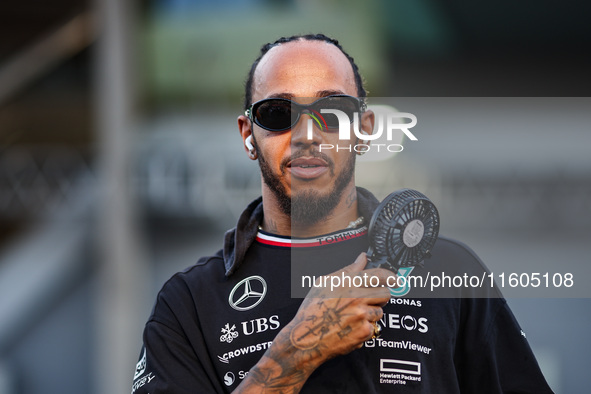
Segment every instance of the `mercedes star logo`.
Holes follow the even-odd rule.
[[[252,309],[262,301],[266,293],[267,287],[265,280],[259,276],[251,276],[240,281],[232,290],[229,296],[229,305],[236,310],[241,311]]]

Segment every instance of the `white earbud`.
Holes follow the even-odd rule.
[[[252,135],[250,135],[244,140],[245,145],[250,152],[254,154],[255,148],[252,143]]]

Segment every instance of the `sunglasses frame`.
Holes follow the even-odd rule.
[[[358,110],[361,114],[366,111],[367,105],[364,99],[348,95],[331,95],[323,97],[309,104],[301,104],[289,99],[283,98],[273,98],[273,97],[260,100],[252,104],[249,108],[245,110],[245,115],[251,120],[251,124],[253,123],[266,130],[273,132],[280,132],[289,130],[299,122],[301,115],[305,113],[304,111],[308,111],[308,113],[313,113],[311,109],[313,107],[319,102],[331,98],[340,97],[344,97],[352,99],[357,103]],[[269,128],[259,123],[255,118],[253,114],[254,112],[255,106],[259,106],[266,102],[270,101],[275,100],[289,102],[291,106],[294,106],[300,109],[297,114],[297,116],[290,126],[282,129],[275,129]]]

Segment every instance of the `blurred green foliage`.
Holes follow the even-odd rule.
[[[143,66],[145,92],[150,101],[158,103],[170,103],[204,101],[213,102],[235,102],[242,99],[244,82],[250,66],[257,56],[261,46],[280,37],[296,34],[323,33],[338,39],[349,54],[354,57],[363,75],[369,83],[367,88],[375,94],[379,92],[379,82],[387,70],[383,48],[384,34],[375,16],[380,1],[374,0],[362,2],[342,1],[295,2],[278,7],[228,8],[196,10],[182,16],[152,13],[143,31]]]

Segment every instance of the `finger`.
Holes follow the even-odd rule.
[[[364,343],[367,341],[372,339],[374,334],[374,327],[373,323],[369,321],[364,321],[359,327],[357,333],[360,336],[358,337],[361,342],[355,348],[359,348],[363,347]]]
[[[376,287],[374,288],[357,288],[353,290],[349,293],[349,298],[356,298],[363,299],[364,303],[368,305],[382,306],[388,303],[390,299],[391,295],[390,290],[386,287]]]
[[[368,322],[370,327],[369,328],[369,334],[367,339],[365,340],[369,340],[374,339],[375,329],[374,323],[369,321]]]
[[[387,288],[382,288],[384,289],[379,289],[379,293],[374,294],[373,293],[371,297],[366,297],[366,303],[369,305],[375,305],[380,307],[380,308],[384,306],[390,302],[391,296],[390,290]]]
[[[378,286],[382,286],[394,288],[397,288],[398,286],[397,274],[389,270],[382,268],[374,268],[372,269],[364,270],[364,273],[376,277],[378,280]],[[375,281],[372,283],[376,283]]]
[[[354,273],[361,272],[365,267],[367,263],[367,257],[365,252],[361,252],[353,263],[345,267],[341,270],[342,272],[351,274]]]
[[[381,307],[377,306],[371,306],[371,304],[368,308],[367,315],[366,317],[368,321],[373,322],[375,322],[379,320],[383,317],[383,310]]]

